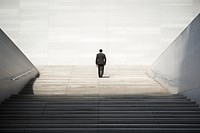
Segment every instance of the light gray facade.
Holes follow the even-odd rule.
[[[182,31],[200,11],[200,0],[0,0],[0,26],[35,65],[93,65],[95,60],[95,56],[99,48],[102,48],[107,53],[108,65],[114,65],[151,64],[156,58]]]

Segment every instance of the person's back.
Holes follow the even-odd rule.
[[[97,55],[96,64],[99,65],[105,65],[106,63],[106,58],[105,54],[101,53],[98,53]]]
[[[105,54],[101,53],[104,51],[101,49],[98,51],[101,52],[97,54],[96,59],[96,64],[98,67],[98,76],[101,77],[103,76],[104,70],[104,65],[106,65],[106,58]]]

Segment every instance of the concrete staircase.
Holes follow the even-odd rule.
[[[25,87],[21,94],[15,95],[4,101],[0,106],[0,132],[5,133],[23,132],[30,133],[42,133],[46,132],[51,133],[200,133],[200,108],[192,101],[181,95],[174,95],[170,94],[165,91],[157,93],[142,94],[143,91],[138,94],[131,93],[127,94],[123,94],[107,92],[99,94],[83,93],[74,95],[64,94],[44,94],[44,90],[40,93],[34,94],[34,82],[38,90],[39,90],[38,86],[41,85],[40,89],[46,85],[52,85],[52,81],[55,83],[60,80],[54,77],[56,81],[46,79],[42,76],[35,82],[33,81]],[[99,83],[107,82],[106,80],[115,81],[118,79],[112,79],[112,73],[111,78],[109,79],[100,79]],[[148,79],[143,80],[144,84],[149,86],[149,83],[153,81]],[[124,84],[126,83],[130,86],[130,83],[124,82],[122,87],[128,87]],[[159,84],[154,83],[154,86],[158,88]],[[98,91],[100,92],[101,87],[99,84]],[[116,91],[122,91],[117,88]],[[52,87],[56,87],[55,85],[50,88],[52,91]],[[133,80],[133,76],[129,79]],[[49,93],[49,89],[45,91]],[[133,87],[138,87],[137,84]],[[113,87],[111,84],[109,87]],[[69,89],[75,89],[74,87]],[[76,86],[78,84],[77,80]],[[77,94],[79,92],[78,88]]]

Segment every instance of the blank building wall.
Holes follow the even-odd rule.
[[[142,64],[147,65],[152,63],[161,53],[180,33],[200,11],[200,0],[0,0],[0,26],[11,38],[35,65],[93,65],[96,54],[101,47],[107,55],[109,65],[125,65]]]

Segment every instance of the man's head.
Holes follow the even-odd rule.
[[[101,49],[98,51],[101,53],[104,51]]]

